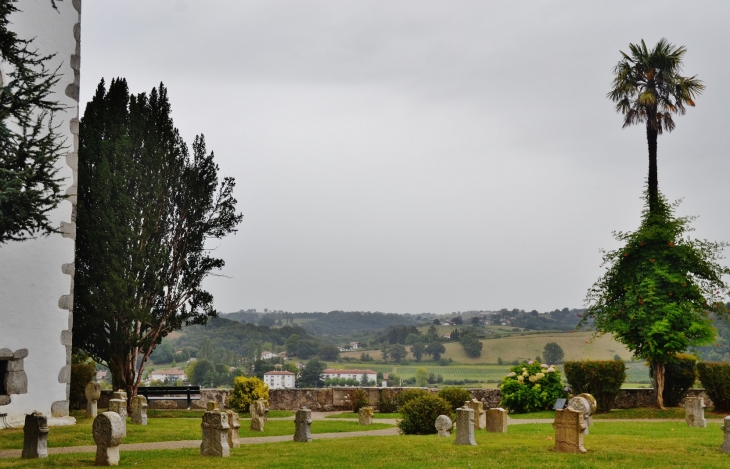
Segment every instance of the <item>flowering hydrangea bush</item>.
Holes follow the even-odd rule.
[[[501,406],[513,413],[525,413],[548,409],[552,407],[557,399],[567,397],[567,393],[564,389],[560,371],[555,367],[540,363],[535,361],[511,367],[509,374],[503,378],[500,388],[502,395]]]

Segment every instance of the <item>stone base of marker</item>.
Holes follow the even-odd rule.
[[[85,388],[85,396],[87,401],[86,414],[86,418],[95,418],[97,415],[97,402],[101,395],[100,385],[96,382],[90,381]]]
[[[359,425],[372,425],[373,423],[374,408],[369,406],[360,408],[358,415],[359,419]]]
[[[147,425],[148,421],[147,413],[148,407],[147,401],[145,397],[140,395],[132,397],[131,407],[132,407],[131,423],[139,425]]]
[[[583,445],[583,438],[584,432],[587,428],[584,419],[583,412],[569,408],[555,411],[555,419],[552,426],[555,430],[555,442],[554,451],[572,453],[585,453],[586,451]]]
[[[311,416],[311,410],[307,408],[304,408],[297,410],[295,418],[295,433],[293,438],[295,442],[312,442],[311,431],[311,425],[312,421]]]
[[[451,418],[445,415],[440,415],[435,422],[435,428],[437,429],[439,437],[449,437],[451,433],[450,432],[453,426],[453,422],[452,422]]]
[[[265,427],[266,419],[266,402],[262,398],[251,403],[249,407],[249,412],[251,416],[250,431],[256,431],[263,432]]]
[[[230,447],[228,443],[228,434],[229,426],[227,413],[216,411],[205,411],[201,425],[203,436],[202,442],[200,448],[201,455],[205,456],[226,457],[230,457]]]
[[[47,417],[40,413],[35,412],[25,416],[23,451],[21,455],[23,459],[45,458],[48,456],[47,447],[47,439],[49,430],[47,422]]]
[[[126,433],[122,424],[121,416],[117,413],[108,411],[98,415],[94,420],[92,427],[93,439],[97,446],[95,465],[100,466],[114,466],[118,465],[120,458],[119,447]]]
[[[237,412],[229,410],[227,412],[229,428],[228,433],[228,444],[230,448],[236,448],[240,447],[240,439],[239,435],[240,427],[239,416]]]
[[[689,427],[707,427],[707,422],[704,415],[705,404],[704,403],[704,398],[694,397],[689,397],[685,399],[685,419]]]
[[[474,437],[474,410],[468,407],[457,408],[456,435],[455,445],[468,445],[477,446]]]
[[[721,427],[724,433],[724,439],[723,443],[721,447],[721,451],[725,453],[730,453],[730,416],[726,416],[724,419],[724,425]]]
[[[508,429],[508,414],[506,410],[502,408],[491,408],[486,411],[486,431],[489,433],[495,432],[500,433],[507,433]]]

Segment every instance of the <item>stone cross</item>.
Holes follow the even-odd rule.
[[[457,409],[456,432],[456,439],[454,444],[459,445],[470,445],[475,446],[476,444],[474,437],[474,410],[467,406]]]
[[[723,443],[721,447],[721,451],[725,453],[730,453],[730,416],[726,416],[724,419],[724,424],[721,428],[723,429],[724,433],[724,439]]]
[[[121,416],[114,412],[107,411],[97,416],[94,420],[92,427],[93,439],[97,446],[95,465],[100,466],[114,466],[118,465],[120,459],[119,446],[126,435],[126,432],[122,424],[122,420]]]
[[[227,414],[219,411],[205,411],[201,425],[203,436],[202,442],[200,448],[201,455],[205,456],[226,457],[230,457],[230,447],[228,443],[228,431],[230,427]]]
[[[502,408],[491,408],[486,411],[486,429],[487,433],[492,432],[507,433],[507,428],[508,420],[507,411]]]
[[[126,429],[127,407],[127,401],[120,399],[110,399],[108,411],[118,414],[122,422],[123,436],[126,437]]]
[[[264,430],[266,419],[266,403],[262,398],[251,403],[249,407],[249,411],[251,416],[250,430],[263,432]]]
[[[132,409],[131,422],[133,424],[143,425],[147,425],[148,421],[147,413],[148,407],[147,401],[145,396],[137,395],[132,398],[131,405]]]
[[[359,425],[372,425],[373,423],[374,408],[370,406],[366,406],[359,409]]]
[[[24,459],[45,458],[48,456],[47,447],[47,440],[49,429],[47,423],[47,417],[42,414],[37,412],[25,415],[24,436],[23,448],[21,456]]]
[[[450,437],[450,430],[452,429],[453,425],[451,418],[445,415],[441,415],[437,417],[435,422],[435,426],[438,431],[438,437]]]
[[[688,425],[692,427],[706,427],[707,423],[704,414],[704,410],[705,406],[703,398],[695,397],[687,397],[685,400],[685,419]]]
[[[486,427],[486,413],[481,402],[475,399],[469,400],[471,401],[466,401],[464,407],[470,407],[474,412],[474,426],[475,430],[479,430]]]
[[[554,450],[558,452],[579,453],[587,452],[583,445],[583,439],[584,431],[587,427],[584,421],[584,416],[583,412],[569,408],[555,411],[555,419],[552,425],[555,430],[555,443]]]
[[[311,416],[311,409],[304,407],[296,411],[295,422],[295,430],[294,441],[299,442],[311,442],[312,439],[311,434],[311,425],[312,421]]]
[[[85,396],[87,401],[86,414],[86,418],[95,418],[97,415],[97,402],[101,394],[100,386],[97,382],[90,381],[85,388]]]
[[[232,410],[226,411],[228,418],[229,427],[228,434],[228,444],[230,448],[236,448],[240,447],[240,443],[239,436],[240,427],[239,416],[237,412]]]
[[[568,401],[568,407],[583,414],[584,421],[586,424],[584,434],[589,434],[589,424],[588,419],[590,418],[591,410],[591,405],[587,399],[579,396],[575,396]]]

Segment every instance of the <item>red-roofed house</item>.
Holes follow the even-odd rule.
[[[295,379],[296,375],[294,373],[287,371],[271,371],[264,373],[264,383],[271,389],[280,389],[295,388]]]

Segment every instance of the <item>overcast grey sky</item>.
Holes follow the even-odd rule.
[[[81,102],[89,101],[100,78],[126,77],[133,92],[148,91],[162,80],[169,89],[175,123],[190,144],[197,133],[204,133],[224,175],[236,177],[239,208],[245,215],[238,234],[224,239],[215,253],[226,260],[225,277],[205,280],[222,313],[247,308],[305,311],[355,310],[411,313],[510,308],[547,310],[582,306],[586,290],[601,275],[599,248],[616,247],[610,231],[637,228],[648,161],[643,128],[621,129],[622,120],[605,97],[620,50],[644,38],[652,46],[662,37],[688,48],[684,73],[704,79],[707,89],[687,115],[678,118],[676,132],[659,138],[659,185],[669,199],[685,198],[679,213],[698,215],[696,237],[730,241],[728,206],[730,77],[729,2],[545,1],[227,1],[127,0],[83,2]]]

